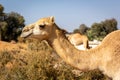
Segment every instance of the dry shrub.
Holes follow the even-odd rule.
[[[53,51],[44,40],[41,44],[39,41],[32,42],[28,43],[28,46],[27,53],[23,53],[18,50],[9,52],[8,51],[4,51],[0,53],[0,80],[108,80],[100,71],[96,70],[83,73],[79,73],[81,74],[79,76],[73,73],[74,68],[68,65],[54,52]],[[10,67],[8,66],[12,66],[13,67]],[[7,64],[8,67],[7,67],[6,67]]]

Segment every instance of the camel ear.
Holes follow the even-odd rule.
[[[50,19],[51,22],[54,23],[54,16],[51,16]]]

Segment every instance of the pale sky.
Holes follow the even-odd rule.
[[[34,22],[43,17],[55,16],[55,21],[58,26],[67,30],[70,31],[70,32],[79,27],[80,24],[85,24],[89,27],[90,26],[94,23],[96,22],[98,23],[105,20],[105,19],[109,19],[114,18],[118,21],[118,26],[120,30],[120,0],[0,0],[0,4],[2,4],[3,5],[5,9],[4,12],[7,13],[12,12],[12,11],[16,12],[20,14],[25,17],[25,22],[26,24],[30,24]]]

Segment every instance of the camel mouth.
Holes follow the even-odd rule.
[[[27,38],[31,36],[32,36],[32,32],[31,34],[25,36],[21,35],[19,36],[23,38]]]
[[[33,30],[31,30],[27,32],[22,32],[22,35],[21,33],[20,37],[25,38],[26,38],[32,35],[33,34]]]

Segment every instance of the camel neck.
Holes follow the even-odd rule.
[[[56,34],[54,38],[52,38],[50,42],[51,42],[51,45],[59,56],[66,62],[74,67],[78,68],[78,69],[83,70],[92,69],[93,67],[91,69],[90,65],[94,64],[92,63],[91,62],[91,57],[93,57],[89,54],[92,54],[93,51],[84,51],[76,49],[68,40],[65,36],[64,33],[60,30],[55,30],[55,34]]]

